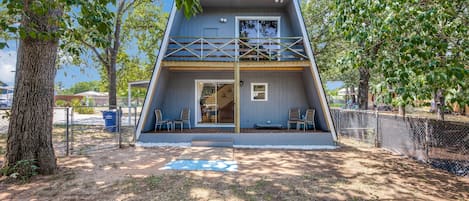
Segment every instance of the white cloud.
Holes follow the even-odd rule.
[[[17,55],[16,56],[16,51],[6,50],[0,50],[0,81],[7,83],[9,85],[13,85],[14,81],[15,73],[11,72],[15,70],[16,63],[16,59]]]

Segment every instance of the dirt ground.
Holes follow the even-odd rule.
[[[174,147],[158,148],[137,148],[131,147],[82,155],[57,158],[60,169],[56,175],[46,176],[37,176],[29,183],[23,184],[11,182],[4,177],[0,179],[0,200],[203,200],[469,200],[469,178],[456,176],[400,156],[394,155],[376,148],[370,148],[346,139],[340,149],[323,151],[292,151],[280,150],[234,149],[234,159],[239,163],[238,172],[180,171],[158,170],[167,163],[179,157],[187,149]]]

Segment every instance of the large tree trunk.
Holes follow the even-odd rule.
[[[359,108],[362,110],[367,110],[368,108],[368,100],[369,82],[370,74],[369,69],[361,67],[362,68],[359,68],[360,77],[359,86],[359,92],[358,96]]]
[[[12,109],[12,114],[10,119],[8,132],[7,147],[4,166],[10,167],[20,160],[35,160],[39,168],[39,172],[43,174],[51,174],[55,172],[56,168],[56,160],[53,148],[52,139],[53,103],[54,91],[54,80],[56,72],[56,60],[58,45],[58,38],[47,40],[28,37],[21,38],[18,50],[16,80]],[[26,30],[30,30],[30,27],[35,27],[41,31],[47,33],[51,33],[57,30],[56,24],[57,18],[63,14],[60,10],[49,10],[49,12],[41,16],[29,10],[31,2],[25,1],[24,9],[26,13],[20,25]]]

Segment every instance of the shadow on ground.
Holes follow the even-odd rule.
[[[182,148],[156,148],[148,149],[127,147],[127,148],[94,153],[90,155],[65,157],[58,159],[61,168],[58,174],[50,176],[41,176],[34,178],[33,182],[26,184],[9,183],[4,178],[0,183],[0,200],[27,200],[31,199],[46,200],[75,200],[80,199],[103,200],[387,200],[391,199],[402,200],[469,200],[469,177],[458,177],[402,157],[375,148],[363,147],[352,141],[343,144],[340,149],[323,151],[292,151],[278,150],[234,149],[234,159],[239,163],[238,172],[170,171],[158,170],[167,163],[179,157],[186,150]]]

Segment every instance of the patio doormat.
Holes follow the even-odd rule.
[[[228,172],[237,171],[238,164],[234,159],[234,152],[233,148],[209,147],[190,147],[183,151],[183,152],[177,159],[166,164],[161,170],[192,170],[211,171],[215,171]]]

